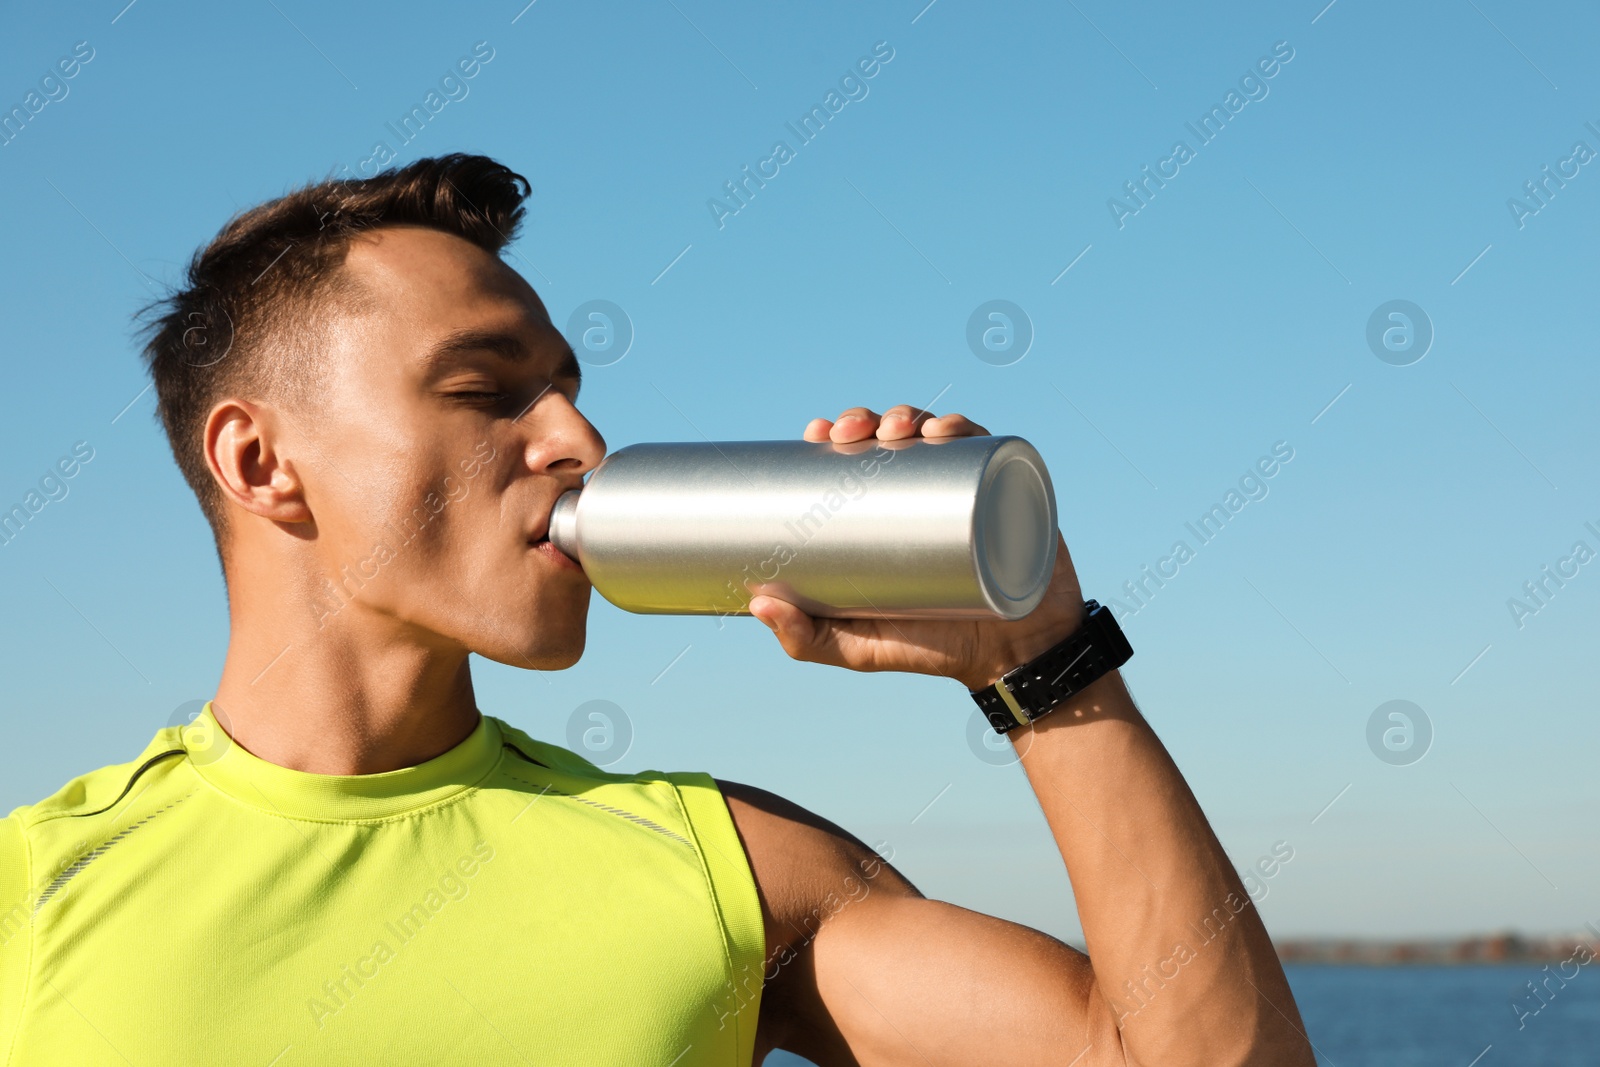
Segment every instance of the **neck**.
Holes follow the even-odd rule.
[[[436,646],[424,636],[352,603],[334,621],[319,628],[316,621],[284,604],[262,604],[236,590],[230,601],[230,641],[214,704],[220,724],[245,750],[269,762],[295,770],[334,775],[373,774],[416,765],[446,752],[470,735],[479,722],[466,649]]]

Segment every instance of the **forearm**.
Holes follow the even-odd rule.
[[[1116,1021],[1131,1061],[1150,1064],[1314,1064],[1284,973],[1258,914],[1175,763],[1138,711],[1118,672],[1111,672],[1038,721],[1010,734],[1069,871],[1100,999]]]

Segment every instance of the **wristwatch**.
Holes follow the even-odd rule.
[[[995,730],[1003,734],[1037,719],[1131,658],[1132,648],[1110,609],[1093,600],[1086,600],[1084,624],[1065,639],[1026,664],[1007,672],[996,683],[978,691],[968,691]]]

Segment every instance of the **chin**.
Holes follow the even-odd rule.
[[[472,650],[481,656],[512,667],[544,671],[563,670],[571,667],[579,661],[586,647],[586,602],[574,612],[540,612],[545,619],[557,614],[559,621],[553,623],[534,621],[519,632],[492,632],[482,635],[486,640],[484,646]]]
[[[474,606],[470,612],[453,612],[449,621],[461,645],[482,658],[516,668],[546,671],[567,669],[577,663],[584,652],[592,587],[584,580],[532,584],[505,583],[495,586],[467,583],[472,592],[464,597]]]
[[[475,648],[469,650],[483,658],[515,668],[544,671],[565,670],[575,665],[581,658],[585,644],[581,635],[573,642],[550,643],[547,635],[543,635],[543,640],[538,639],[523,648],[506,647],[498,637],[493,645]]]

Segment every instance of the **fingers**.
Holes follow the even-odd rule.
[[[856,407],[845,410],[833,424],[830,433],[831,440],[838,443],[844,443],[862,440],[872,436],[878,430],[882,417],[867,407]]]
[[[866,407],[848,408],[834,421],[821,418],[811,419],[802,435],[806,441],[845,443],[860,441],[875,436],[880,440],[898,440],[918,436],[936,437],[988,435],[990,431],[959,414],[934,417],[927,411],[908,404],[898,404],[880,415]]]
[[[930,418],[922,425],[922,433],[929,437],[956,436],[988,436],[989,430],[969,420],[965,416],[953,413],[949,415]]]
[[[783,650],[791,659],[860,671],[898,670],[935,675],[948,673],[949,655],[937,649],[933,653],[915,643],[905,628],[891,620],[845,619],[813,617],[794,605],[770,595],[756,595],[749,603],[750,614],[771,629]],[[906,627],[914,629],[916,624],[907,623]]]
[[[901,404],[890,408],[885,413],[877,431],[878,438],[882,440],[895,440],[916,436],[922,432],[922,427],[932,418],[927,412],[907,404]]]

